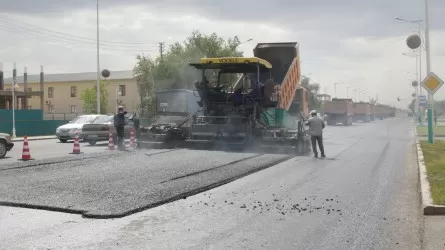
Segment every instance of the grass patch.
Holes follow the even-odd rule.
[[[438,135],[441,136],[445,136],[445,126],[441,125],[443,126],[434,126],[434,128],[433,129],[436,136]],[[428,134],[428,128],[425,124],[425,126],[418,126],[417,128],[417,132],[419,136],[427,136]]]
[[[421,148],[423,152],[426,166],[427,174],[430,185],[433,203],[439,205],[445,205],[445,141],[441,141],[437,140],[434,144],[430,144],[426,141],[421,141]]]

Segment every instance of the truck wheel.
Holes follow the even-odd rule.
[[[96,145],[97,141],[95,140],[90,140],[88,141],[89,145],[93,146]]]
[[[4,140],[0,140],[0,159],[1,159],[5,158],[7,151],[6,146],[6,142]]]
[[[59,138],[60,142],[65,143],[68,141],[65,139],[60,139]]]

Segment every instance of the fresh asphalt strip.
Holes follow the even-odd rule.
[[[219,151],[180,150],[138,150],[131,152],[112,155],[108,157],[90,158],[79,161],[67,161],[60,163],[51,163],[22,168],[15,168],[1,171],[0,180],[0,205],[30,208],[80,214],[84,217],[101,219],[123,217],[134,213],[193,195],[224,184],[292,158],[293,155],[275,154],[234,153]]]

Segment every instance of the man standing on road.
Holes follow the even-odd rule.
[[[317,112],[313,109],[310,114],[311,114],[311,119],[310,117],[306,124],[309,126],[309,130],[311,135],[312,148],[314,153],[314,157],[318,159],[317,145],[317,141],[320,150],[321,156],[321,158],[325,158],[325,155],[323,143],[323,137],[322,137],[325,126],[323,119],[321,117],[317,116]]]
[[[127,113],[121,105],[120,107],[119,105],[117,114],[114,117],[114,125],[116,129],[117,136],[117,140],[116,144],[117,144],[119,150],[123,150],[125,146],[124,143],[124,128],[126,124],[125,117],[125,116]]]

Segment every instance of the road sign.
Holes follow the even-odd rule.
[[[442,80],[436,75],[432,72],[430,72],[430,74],[421,82],[421,86],[425,88],[429,93],[433,95],[444,83],[444,81]]]
[[[426,96],[425,96],[421,95],[423,96],[418,96],[418,98],[419,102],[426,101],[427,100]]]

